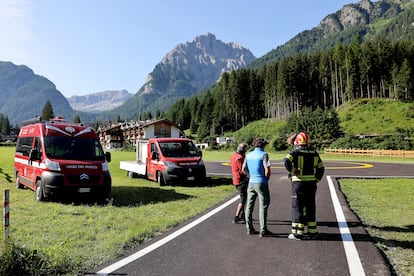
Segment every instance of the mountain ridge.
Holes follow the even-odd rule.
[[[105,90],[105,91],[89,94],[81,96],[75,95],[68,98],[68,102],[74,110],[85,110],[91,113],[98,113],[109,110],[113,109],[121,105],[134,95],[126,90]]]
[[[225,43],[220,40],[213,34],[209,33],[204,35],[198,36],[189,42],[180,43],[167,53],[155,67],[153,71],[148,74],[146,83],[144,83],[135,95],[135,96],[119,107],[106,114],[108,116],[118,114],[123,118],[130,119],[147,110],[151,110],[154,114],[156,110],[164,111],[177,100],[185,98],[199,92],[204,89],[208,88],[211,84],[218,81],[222,73],[241,68],[246,66],[252,61],[256,59],[251,51],[234,42]]]
[[[36,74],[30,68],[25,65],[16,65],[11,62],[6,62],[0,61],[0,99],[0,112],[8,117],[11,125],[19,124],[23,121],[37,116],[41,116],[43,108],[47,101],[51,102],[54,113],[69,118],[73,118],[74,112],[70,106],[66,98],[57,90],[55,85],[51,81],[44,77]]]

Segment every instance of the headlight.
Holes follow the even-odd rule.
[[[103,162],[105,163],[102,163],[102,171],[107,172],[105,171],[109,171],[109,167],[107,162]]]
[[[61,171],[61,169],[59,163],[57,162],[52,161],[48,159],[45,160],[46,168],[52,171]]]
[[[180,166],[176,163],[172,162],[164,161],[164,163],[167,167],[172,168],[180,168]]]

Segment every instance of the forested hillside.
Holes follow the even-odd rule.
[[[374,136],[381,135],[385,135],[402,134],[409,137],[414,135],[414,103],[412,102],[407,103],[399,101],[383,99],[360,99],[342,105],[337,111],[341,124],[342,129],[349,135],[357,135],[361,136],[366,135],[370,135]]]
[[[377,1],[361,0],[360,2],[348,4],[336,12],[328,15],[321,21],[319,25],[309,30],[301,32],[284,44],[279,46],[250,64],[250,68],[259,68],[267,64],[282,60],[290,56],[298,54],[308,54],[327,50],[334,47],[337,43],[346,44],[350,44],[357,33],[360,37],[361,42],[366,42],[378,37],[386,37],[391,41],[397,41],[401,39],[414,40],[414,27],[411,22],[414,22],[414,2],[411,0],[389,0]]]
[[[175,103],[166,114],[167,118],[180,124],[184,129],[188,128],[201,139],[228,131],[234,131],[253,121],[264,118],[287,119],[290,115],[299,113],[306,108],[317,109],[337,108],[343,104],[359,98],[384,98],[409,102],[413,102],[414,96],[414,40],[392,42],[384,37],[360,44],[359,36],[355,36],[351,45],[338,45],[331,49],[309,55],[296,55],[274,63],[259,69],[244,69],[225,74],[217,85],[212,91],[208,91],[201,99],[194,97]]]
[[[232,136],[237,141],[251,142],[258,134],[270,140],[271,148],[275,150],[285,150],[289,147],[287,140],[291,133],[296,133],[300,130],[309,134],[313,148],[321,149],[328,147],[338,148],[371,149],[387,149],[414,150],[414,104],[394,100],[379,98],[364,99],[349,101],[336,110],[332,109],[324,110],[320,109],[314,110],[306,109],[301,113],[290,116],[288,120],[280,120],[264,119],[252,122],[235,132],[226,132],[224,136]]]

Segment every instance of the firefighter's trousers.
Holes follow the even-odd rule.
[[[316,215],[316,208],[315,199],[317,187],[316,181],[312,181],[298,182],[294,181],[292,184],[292,233],[298,236],[303,236],[304,232],[305,224],[309,225],[308,226],[308,235],[316,235],[318,231],[317,232]]]

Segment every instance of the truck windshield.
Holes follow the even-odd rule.
[[[190,157],[197,157],[199,156],[199,152],[197,147],[190,141],[183,141],[185,142],[178,141],[174,141],[172,142],[163,142],[159,143],[160,148],[162,152],[165,157],[183,157],[181,158]]]
[[[104,154],[102,148],[100,144],[97,140],[93,139],[84,138],[62,137],[58,137],[46,136],[44,138],[44,142],[46,154],[49,158],[61,159],[74,160],[100,160],[104,159]]]

